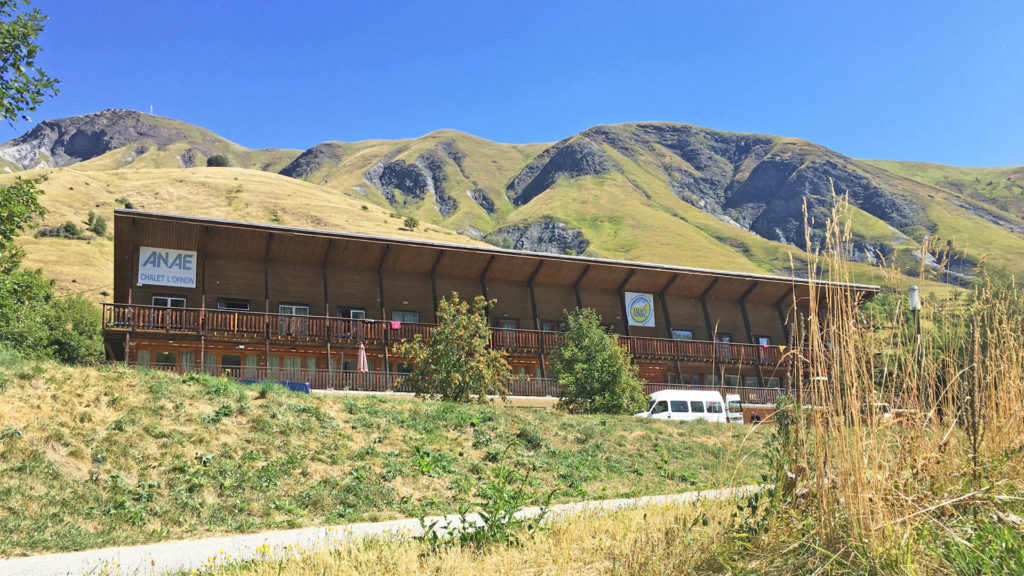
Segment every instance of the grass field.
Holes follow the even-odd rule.
[[[367,396],[305,396],[275,386],[249,387],[214,378],[188,378],[115,366],[99,368],[73,367],[23,359],[5,351],[0,358],[0,557],[291,527],[449,513],[479,501],[480,492],[500,467],[515,469],[538,499],[554,489],[555,502],[666,493],[758,481],[763,467],[763,435],[741,426],[646,421],[624,416],[580,416],[542,410],[486,405],[469,405]]]

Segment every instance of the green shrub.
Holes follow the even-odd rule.
[[[207,158],[207,167],[225,167],[229,166],[229,162],[227,157],[223,155],[213,155]]]
[[[410,230],[414,230],[418,225],[418,221],[414,216],[409,216],[404,219],[404,224],[403,222],[404,227]]]
[[[477,296],[473,304],[461,300],[454,291],[450,298],[442,299],[438,306],[437,315],[438,324],[431,332],[430,339],[425,342],[419,334],[413,342],[403,341],[396,347],[395,355],[405,359],[413,365],[413,371],[402,380],[418,395],[435,396],[447,401],[466,402],[475,399],[482,402],[490,395],[506,396],[506,386],[511,378],[511,370],[502,351],[490,348],[490,334],[486,310],[489,303],[481,296]]]
[[[619,345],[617,337],[607,334],[601,326],[601,318],[593,309],[585,308],[568,314],[564,343],[550,355],[551,364],[550,377],[557,381],[560,391],[559,406],[565,410],[593,413],[630,414],[641,410],[647,405],[637,367],[632,364],[630,354]]]
[[[92,232],[101,238],[106,236],[107,230],[107,222],[103,216],[96,216],[93,220],[88,227],[88,230]]]

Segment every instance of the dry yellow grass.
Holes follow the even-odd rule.
[[[658,576],[697,573],[726,573],[731,560],[719,557],[717,545],[723,538],[723,528],[732,508],[722,503],[706,503],[699,506],[689,505],[652,506],[611,513],[571,517],[553,522],[549,529],[527,537],[520,547],[495,546],[482,550],[454,547],[431,550],[426,543],[415,541],[354,543],[331,550],[270,552],[264,561],[213,569],[210,573],[224,576],[276,576],[280,574],[299,576],[351,576],[428,574],[438,576],[458,576],[501,574],[567,576],[610,574]]]
[[[43,172],[49,179],[40,187],[45,191],[40,201],[49,212],[41,226],[55,226],[70,220],[82,226],[90,210],[111,222],[118,199],[127,199],[135,208],[161,212],[398,237],[477,245],[482,243],[444,228],[428,224],[411,231],[403,229],[403,218],[392,218],[389,212],[374,204],[314,184],[271,173],[238,168],[142,169],[91,171],[69,168],[18,173],[27,178]],[[60,293],[82,293],[95,301],[108,299],[101,292],[111,291],[113,279],[113,243],[111,225],[107,238],[94,238],[88,241],[57,238],[37,238],[25,233],[17,242],[27,251],[26,267],[42,267],[49,278],[55,279]],[[0,175],[0,187],[13,181],[14,175]]]

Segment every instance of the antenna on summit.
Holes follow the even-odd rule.
[[[153,113],[153,107],[152,103],[149,107],[149,114],[152,115]]]

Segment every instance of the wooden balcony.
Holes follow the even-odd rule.
[[[318,345],[332,343],[364,342],[370,345],[385,346],[418,336],[429,340],[432,324],[350,319],[316,316],[301,316],[267,313],[203,309],[152,307],[143,305],[103,304],[103,325],[106,332],[139,334],[145,336],[204,335],[209,339],[237,342],[268,340],[275,343]],[[638,360],[671,361],[774,366],[785,361],[779,346],[619,336],[619,342]],[[552,351],[563,343],[564,335],[557,332],[515,329],[491,328],[490,347],[506,350],[511,355],[530,356]]]

